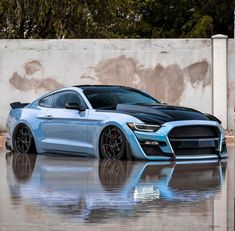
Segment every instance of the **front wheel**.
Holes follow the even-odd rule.
[[[103,131],[101,135],[100,142],[100,148],[101,156],[105,159],[117,160],[126,159],[127,157],[127,144],[126,139],[123,133],[120,129],[115,126],[107,126]]]

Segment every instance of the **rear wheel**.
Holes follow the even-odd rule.
[[[13,143],[14,151],[18,153],[29,153],[33,151],[35,151],[34,144],[34,142],[32,134],[30,130],[26,125],[22,124],[16,128],[13,139]]]
[[[127,143],[125,137],[123,133],[120,129],[115,126],[107,126],[103,131],[101,135],[100,142],[100,148],[101,156],[105,159],[119,160],[128,158],[127,157],[126,153],[127,151]]]

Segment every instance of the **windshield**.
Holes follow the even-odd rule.
[[[128,88],[118,87],[101,87],[103,88],[98,87],[96,88],[88,89],[84,90],[84,93],[92,106],[95,109],[116,109],[117,104],[128,104],[149,105],[155,105],[160,103],[160,102],[149,95],[145,93],[138,90]]]

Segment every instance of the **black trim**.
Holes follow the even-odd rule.
[[[11,103],[10,104],[10,105],[12,109],[23,108],[29,104],[30,103],[28,103],[15,102]]]
[[[218,122],[220,125],[222,123],[218,118],[213,115],[206,113],[203,114],[209,119],[209,120]]]
[[[107,88],[112,87],[118,87],[122,88],[131,89],[137,90],[137,89],[129,87],[128,87],[121,85],[92,85],[86,84],[88,85],[76,85],[72,87],[75,87],[83,89],[98,88],[96,87],[100,88],[104,88],[103,87]]]
[[[172,154],[171,153],[167,153],[163,152],[159,146],[160,145],[153,145],[145,144],[145,141],[139,141],[139,143],[145,154],[145,155],[150,156],[170,156],[171,158]]]
[[[177,156],[181,156],[182,155],[186,156],[197,155],[203,156],[204,155],[211,155],[215,154],[218,155],[218,152],[213,148],[207,147],[209,148],[188,148],[178,149],[174,150],[174,154]]]
[[[217,128],[217,127],[205,125],[190,125],[186,126],[182,126],[173,128],[169,133],[168,136],[171,139],[177,138],[180,139],[189,138],[187,139],[193,138],[191,139],[196,138],[198,139],[203,138],[218,138],[220,133]]]

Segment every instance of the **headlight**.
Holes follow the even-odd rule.
[[[155,132],[161,127],[158,125],[142,124],[134,123],[127,123],[128,126],[131,130],[135,131],[150,132]]]

